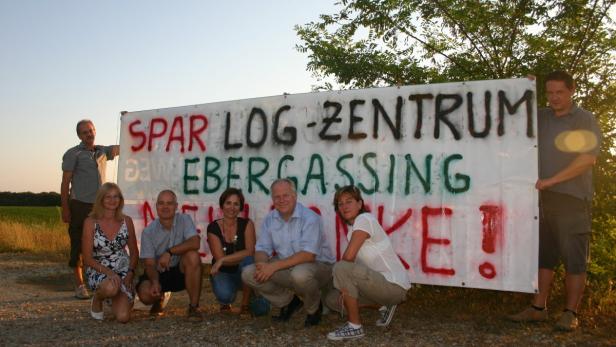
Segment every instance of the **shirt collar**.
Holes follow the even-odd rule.
[[[295,204],[294,210],[289,220],[296,218],[300,218],[301,217],[300,213],[300,206],[303,206],[298,202],[296,202],[296,206]],[[284,221],[281,216],[279,211],[275,209],[274,210],[274,214],[273,216],[277,219]]]
[[[578,112],[581,109],[576,105],[578,104],[573,103],[570,109],[567,113],[562,116],[556,116],[556,114],[552,108],[550,108],[551,113],[552,111],[552,116],[556,118],[564,118],[569,117],[574,114]]]
[[[174,215],[173,222],[172,221],[171,231],[173,231],[175,229],[179,213],[176,212]],[[158,219],[157,217],[155,220],[155,223],[157,223],[161,230],[165,231],[166,230],[165,228],[160,221],[159,217]]]
[[[83,150],[87,150],[87,148],[84,142],[83,141],[79,143],[78,148]],[[101,146],[97,145],[94,145],[94,149],[95,151],[99,150]]]

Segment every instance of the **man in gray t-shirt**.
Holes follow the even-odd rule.
[[[590,204],[592,200],[592,168],[596,161],[601,141],[601,133],[592,114],[574,104],[572,98],[575,91],[575,84],[570,74],[557,70],[546,77],[546,90],[550,108],[539,109],[538,116],[539,177],[535,186],[539,191],[540,204],[538,292],[534,297],[531,307],[508,318],[515,321],[542,321],[547,319],[547,302],[556,266],[562,261],[565,269],[565,279],[566,299],[565,310],[556,324],[556,328],[569,331],[578,327],[577,311],[584,291],[591,228]]]
[[[64,222],[69,224],[68,231],[71,243],[71,250],[69,264],[74,270],[74,277],[76,286],[75,297],[82,299],[88,299],[89,295],[84,285],[81,260],[81,243],[83,224],[85,219],[90,212],[98,190],[105,181],[106,161],[114,159],[119,153],[119,146],[115,145],[109,146],[103,146],[95,145],[96,130],[92,121],[85,119],[77,122],[76,131],[81,143],[67,150],[62,159],[62,169],[61,196],[62,218]]]
[[[150,313],[154,315],[162,314],[162,303],[165,292],[174,292],[186,289],[189,297],[188,319],[202,319],[201,314],[198,309],[200,297],[202,269],[200,257],[198,253],[200,246],[200,238],[190,216],[176,212],[178,207],[177,198],[174,192],[170,190],[164,190],[157,196],[156,207],[158,217],[143,230],[141,237],[140,257],[143,261],[145,271],[139,280],[137,288],[140,300],[147,305],[152,305]]]

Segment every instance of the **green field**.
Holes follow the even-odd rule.
[[[14,207],[0,206],[0,252],[24,252],[62,256],[66,255],[70,246],[66,226],[61,220],[60,209],[57,207]]]
[[[54,226],[58,224],[62,224],[60,212],[60,207],[40,207],[18,206],[0,206],[0,221],[7,222],[15,222],[23,224],[33,224],[49,226]]]

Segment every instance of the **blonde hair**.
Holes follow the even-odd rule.
[[[115,219],[119,221],[123,220],[125,216],[122,211],[124,206],[124,198],[120,189],[118,185],[111,182],[107,182],[102,185],[97,192],[94,204],[89,216],[95,219],[101,219],[104,215],[104,210],[103,202],[105,195],[114,190],[117,190],[120,200],[119,206],[116,210],[114,215]]]

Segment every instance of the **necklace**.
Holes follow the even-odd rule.
[[[235,219],[235,234],[230,242],[227,242],[228,236],[227,238],[227,234],[225,230],[225,222],[223,218],[221,222],[223,241],[223,252],[226,253],[227,249],[226,243],[227,244],[232,244],[234,249],[237,242],[238,237],[237,234],[237,219]]]

